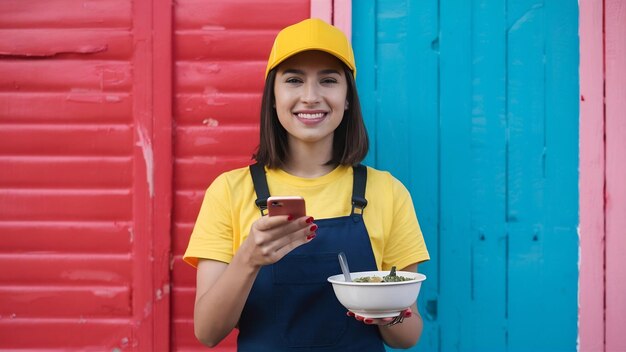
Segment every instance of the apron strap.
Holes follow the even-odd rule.
[[[365,191],[367,180],[367,169],[363,164],[359,164],[353,167],[354,176],[353,177],[353,183],[352,206],[352,211],[351,215],[362,215],[364,209],[367,205],[367,201],[365,198]]]
[[[367,180],[367,168],[361,164],[359,164],[353,167],[353,183],[352,206],[352,210],[351,215],[361,215],[368,202],[365,198],[365,191]],[[264,166],[259,163],[256,163],[249,166],[252,179],[257,197],[255,204],[260,210],[262,216],[265,215],[267,208],[267,200],[270,195],[265,172]]]
[[[261,215],[264,216],[267,209],[267,200],[270,195],[266,178],[264,165],[263,165],[258,162],[249,166],[257,198],[255,202],[256,206],[260,209]]]

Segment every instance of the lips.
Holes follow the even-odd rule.
[[[313,112],[298,112],[294,113],[294,115],[298,120],[304,124],[309,125],[317,124],[318,123],[325,119],[325,118],[328,114],[328,112],[320,111],[317,111]]]

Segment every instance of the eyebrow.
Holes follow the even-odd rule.
[[[305,74],[304,71],[297,69],[287,69],[282,73],[285,74],[296,74],[303,75]],[[336,74],[340,75],[340,73],[338,70],[332,69],[327,69],[319,71],[319,74],[325,75],[326,74]]]

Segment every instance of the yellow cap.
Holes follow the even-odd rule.
[[[298,23],[285,28],[279,32],[275,40],[269,57],[265,75],[266,77],[270,70],[276,67],[282,62],[292,56],[301,52],[309,50],[318,50],[326,52],[338,58],[349,67],[356,77],[356,68],[353,51],[349,41],[343,32],[337,28],[319,19],[307,19]]]

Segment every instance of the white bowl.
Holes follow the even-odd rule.
[[[402,311],[411,306],[416,300],[419,294],[422,282],[426,279],[425,275],[418,273],[401,271],[397,271],[397,275],[412,278],[413,280],[397,282],[363,283],[355,282],[346,282],[343,274],[334,275],[327,279],[332,285],[336,296],[339,301],[344,307],[358,315],[368,318],[376,318],[395,317]],[[369,276],[381,276],[389,275],[389,271],[367,271],[351,273],[352,280],[362,277]]]

